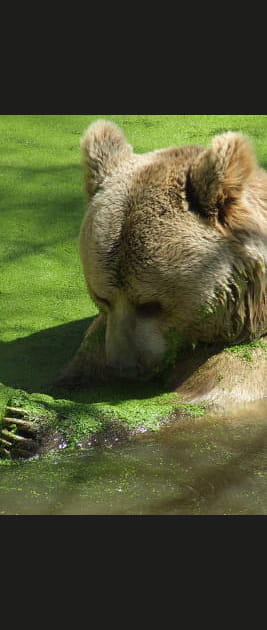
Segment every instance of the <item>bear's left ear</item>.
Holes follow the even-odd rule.
[[[193,198],[199,211],[209,217],[217,217],[219,221],[224,222],[230,209],[232,203],[237,201],[248,178],[257,165],[255,155],[249,140],[243,134],[231,132],[228,132],[214,137],[210,148],[200,153],[191,167],[189,175],[189,183]]]
[[[116,125],[110,121],[99,119],[90,125],[81,140],[81,146],[85,171],[85,183],[87,193],[90,199],[95,193],[108,175],[124,160],[130,159],[133,153],[133,149],[127,142],[121,129]]]

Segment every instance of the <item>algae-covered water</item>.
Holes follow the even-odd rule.
[[[68,450],[29,460],[2,464],[0,470],[0,514],[67,515],[167,515],[213,514],[226,515],[267,514],[267,399],[259,402],[248,404],[221,419],[217,416],[185,418],[162,428],[158,431],[139,434],[127,441],[119,441],[74,452]]]

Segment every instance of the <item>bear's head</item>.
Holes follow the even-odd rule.
[[[221,341],[233,343],[267,333],[266,290],[267,230],[267,174],[258,166],[249,140],[240,133],[227,132],[215,137],[208,149],[198,146],[185,146],[159,150],[140,155],[134,153],[120,129],[110,121],[98,120],[89,127],[81,142],[85,168],[85,178],[89,204],[80,232],[80,251],[89,293],[106,317],[106,362],[116,373],[129,376],[152,372],[162,359],[171,355],[177,344]]]

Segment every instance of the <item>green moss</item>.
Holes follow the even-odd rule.
[[[198,307],[195,312],[195,317],[196,321],[201,322],[206,320],[212,316],[213,316],[216,310],[217,307],[218,309],[218,304],[210,305],[212,304],[205,304],[203,305]]]
[[[204,404],[203,405],[189,404],[183,403],[185,404],[178,403],[177,407],[177,410],[185,412],[188,415],[192,417],[199,417],[203,416],[206,412],[206,408]]]
[[[121,401],[114,396],[110,401],[104,400],[97,402],[76,402],[66,399],[58,399],[38,394],[30,394],[19,390],[14,392],[8,402],[10,406],[22,407],[29,410],[31,420],[38,424],[42,431],[55,436],[59,435],[68,447],[74,447],[87,440],[95,433],[103,430],[112,422],[116,421],[125,422],[129,430],[144,427],[151,429],[157,429],[159,425],[159,419],[162,414],[168,415],[169,411],[173,408],[173,395],[139,400],[133,399]]]
[[[267,354],[267,344],[263,342],[264,341],[260,340],[254,340],[246,344],[234,345],[224,349],[226,352],[238,355],[242,359],[248,362],[252,362],[254,353],[254,350],[261,348]]]
[[[76,402],[63,398],[59,399],[43,394],[29,394],[22,390],[9,391],[10,397],[5,401],[8,406],[22,408],[28,411],[30,420],[34,422],[38,432],[58,439],[55,448],[60,443],[69,448],[80,446],[84,443],[88,444],[93,435],[102,432],[108,433],[110,426],[116,424],[123,427],[127,435],[138,430],[158,430],[164,420],[165,422],[173,411],[192,416],[199,416],[204,414],[206,407],[192,404],[184,404],[179,402],[179,395],[173,392],[165,392],[157,395],[156,385],[144,386],[138,386],[134,385],[126,391],[107,387],[102,387],[102,401],[99,390],[97,397],[92,395],[90,403],[88,393],[86,401]],[[80,392],[81,399],[86,395]],[[14,424],[14,432],[17,433],[17,428]]]
[[[173,369],[176,363],[178,357],[180,357],[190,350],[195,349],[196,345],[195,343],[190,343],[180,335],[175,329],[171,329],[166,335],[167,349],[162,359],[158,365],[152,369],[155,375],[165,376],[165,374],[167,378],[169,372]]]
[[[1,382],[0,384],[0,424],[3,417],[5,413],[6,407],[7,405],[12,392],[12,389],[4,386]]]

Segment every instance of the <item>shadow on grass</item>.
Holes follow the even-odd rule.
[[[24,389],[31,393],[35,392],[46,393],[51,387],[53,382],[59,375],[60,371],[77,349],[85,331],[93,318],[87,318],[43,330],[37,333],[9,342],[0,342],[0,381],[6,385],[11,387]]]
[[[54,381],[59,377],[61,371],[73,356],[80,344],[84,334],[94,317],[79,320],[44,330],[26,337],[20,338],[11,342],[0,342],[0,382],[7,386],[24,390],[30,393],[43,393],[51,395],[55,398],[65,399],[83,403],[110,402],[114,403],[130,399],[141,399],[166,392],[166,388],[157,381],[145,383],[135,382],[126,384],[123,382],[119,383],[93,383],[86,389],[67,389],[54,385]]]

